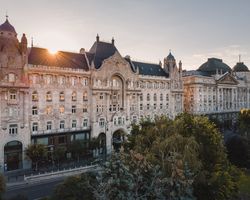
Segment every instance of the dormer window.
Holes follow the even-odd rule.
[[[9,93],[9,100],[16,100],[17,98],[16,91],[15,90],[11,90]]]

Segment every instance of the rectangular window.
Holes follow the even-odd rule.
[[[88,125],[88,119],[84,119],[83,122],[83,127],[87,127]]]
[[[104,97],[103,92],[102,94],[101,92],[99,97],[101,101],[102,99],[103,101]]]
[[[77,124],[77,121],[76,120],[72,120],[72,128],[76,128]]]
[[[52,130],[52,123],[53,122],[49,121],[47,123],[47,130]]]
[[[163,107],[162,102],[160,105],[160,109],[164,108]]]
[[[154,109],[157,109],[157,105],[155,103],[154,105]]]
[[[36,122],[35,121],[32,125],[32,130],[33,132],[37,132],[38,130],[38,123]]]
[[[83,113],[87,112],[87,106],[84,106],[83,109]]]
[[[72,107],[72,113],[76,113],[76,106],[74,104]]]
[[[147,110],[151,109],[150,108],[150,104],[147,104]]]
[[[143,110],[143,104],[140,104],[140,110]]]
[[[99,122],[99,126],[102,127],[104,127],[105,123],[105,119],[103,118],[101,118]]]
[[[10,92],[9,97],[10,100],[16,100],[16,92]]]
[[[17,134],[18,132],[18,125],[16,124],[10,124],[9,127],[9,134]]]
[[[61,121],[60,122],[60,126],[59,124],[60,128],[60,129],[64,129],[65,127],[65,121],[63,120]]]
[[[32,115],[38,115],[38,110],[37,106],[33,106],[32,109]]]

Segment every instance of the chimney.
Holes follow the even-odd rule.
[[[114,37],[112,37],[111,43],[114,45],[115,39],[114,41]]]
[[[97,34],[96,38],[96,42],[99,42],[99,35]]]

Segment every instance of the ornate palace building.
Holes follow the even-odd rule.
[[[182,64],[176,65],[176,61],[171,53],[165,58],[163,64],[154,64],[134,61],[128,56],[122,57],[116,47],[114,39],[109,43],[101,41],[98,35],[89,52],[82,48],[79,53],[59,51],[53,55],[46,49],[32,46],[28,48],[26,37],[24,33],[19,41],[14,27],[6,20],[0,27],[0,159],[0,171],[8,171],[30,167],[30,162],[26,159],[24,151],[27,146],[32,143],[38,143],[47,145],[50,152],[62,145],[66,146],[76,139],[88,140],[93,137],[98,138],[100,148],[95,153],[110,153],[115,144],[119,144],[123,140],[123,135],[130,132],[132,123],[136,123],[142,118],[154,119],[158,115],[166,115],[173,118],[183,110]],[[219,107],[234,106],[234,104],[223,105]],[[228,75],[234,81],[238,83],[235,79]],[[195,103],[192,109],[196,110]],[[241,96],[244,101],[245,97]]]
[[[239,111],[244,108],[250,108],[250,73],[247,67],[243,62],[238,62],[232,69],[220,59],[214,58],[210,58],[196,70],[183,72],[184,92],[184,107],[185,111],[196,114],[207,115],[211,118],[218,120],[226,126],[231,127],[235,124]]]

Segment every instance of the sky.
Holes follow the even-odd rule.
[[[130,55],[132,59],[149,62],[157,63],[169,54],[170,48],[177,61],[181,60],[183,64],[183,68],[188,70],[196,69],[210,57],[220,58],[232,68],[239,60],[239,54],[241,54],[241,59],[250,69],[250,0],[21,0],[0,0],[0,23],[4,23],[6,12],[8,13],[10,23],[14,26],[20,39],[22,33],[26,33],[30,45],[33,36],[34,45],[54,50],[61,50],[77,52],[82,48],[89,50],[96,39],[97,32],[101,40],[111,42],[112,37],[114,37],[116,46],[122,56]]]

